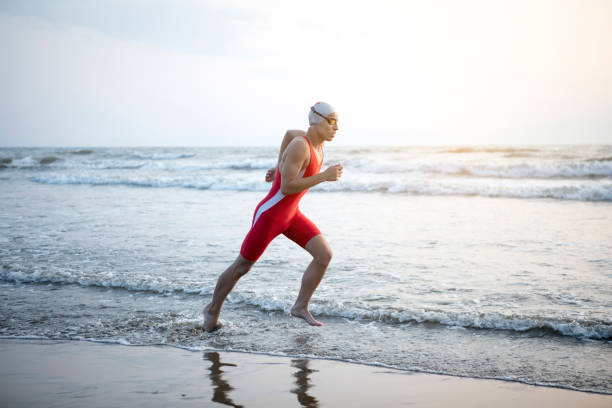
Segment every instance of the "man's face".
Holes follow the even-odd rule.
[[[320,124],[319,122],[319,127],[323,136],[326,141],[331,141],[334,137],[336,132],[339,128],[337,123],[338,119],[338,114],[334,112],[333,114],[327,115],[328,118],[336,120],[336,124],[330,125],[328,121],[324,119]]]

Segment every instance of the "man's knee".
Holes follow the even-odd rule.
[[[326,247],[318,251],[316,255],[314,256],[314,260],[318,263],[325,266],[328,266],[331,261],[333,255],[331,250],[332,249],[327,246]]]
[[[241,256],[239,256],[236,260],[234,264],[234,272],[237,276],[239,278],[247,274],[250,270],[254,263],[253,261],[250,261],[246,259]]]

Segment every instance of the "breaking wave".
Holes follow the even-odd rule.
[[[559,317],[487,312],[460,312],[403,308],[370,308],[365,304],[358,306],[347,306],[340,302],[329,301],[311,306],[311,310],[316,314],[355,320],[373,320],[388,324],[433,323],[446,326],[477,329],[504,330],[523,332],[534,330],[545,330],[559,335],[596,340],[612,340],[612,322],[592,319],[563,318]],[[56,273],[49,271],[40,271],[29,273],[13,270],[5,266],[0,269],[0,280],[16,283],[40,283],[75,284],[86,286],[149,292],[164,295],[180,293],[202,296],[212,295],[212,288],[203,288],[195,284],[189,285],[171,281],[162,277],[132,281],[125,277],[111,274],[93,274],[89,276],[75,275],[68,272]],[[267,312],[278,311],[288,313],[293,303],[288,299],[277,298],[262,294],[234,291],[228,299],[229,303],[253,306]]]
[[[588,180],[529,180],[509,180],[481,179],[471,180],[457,179],[435,180],[405,180],[389,178],[378,179],[366,178],[348,178],[348,180],[337,183],[324,184],[313,188],[313,191],[328,192],[381,192],[389,194],[425,195],[436,196],[476,196],[532,199],[539,198],[601,202],[612,202],[612,182],[596,182]],[[251,175],[222,178],[213,175],[192,177],[169,177],[165,175],[161,177],[101,174],[81,175],[59,173],[32,175],[31,180],[41,184],[115,186],[124,186],[158,188],[181,188],[203,190],[230,191],[267,191],[270,185],[262,180],[261,175]]]

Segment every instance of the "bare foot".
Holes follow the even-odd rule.
[[[204,320],[203,329],[207,332],[211,332],[216,330],[220,328],[220,326],[218,322],[219,316],[219,314],[216,314],[209,312],[210,304],[208,304],[203,310]]]
[[[298,317],[303,319],[309,324],[313,326],[323,326],[323,323],[320,322],[315,319],[307,309],[303,308],[298,308],[294,306],[291,310],[291,315],[295,317]]]

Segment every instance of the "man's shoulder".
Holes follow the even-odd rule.
[[[286,134],[292,136],[292,137],[301,136],[305,136],[306,134],[306,132],[302,130],[292,129],[288,130],[287,130]]]
[[[287,148],[288,150],[294,154],[300,154],[301,156],[305,156],[309,154],[310,149],[308,143],[304,137],[295,137],[289,144]]]
[[[308,143],[305,138],[306,137],[296,137],[290,142],[289,146],[295,146],[300,149],[303,149],[305,146],[306,148],[308,147]]]

